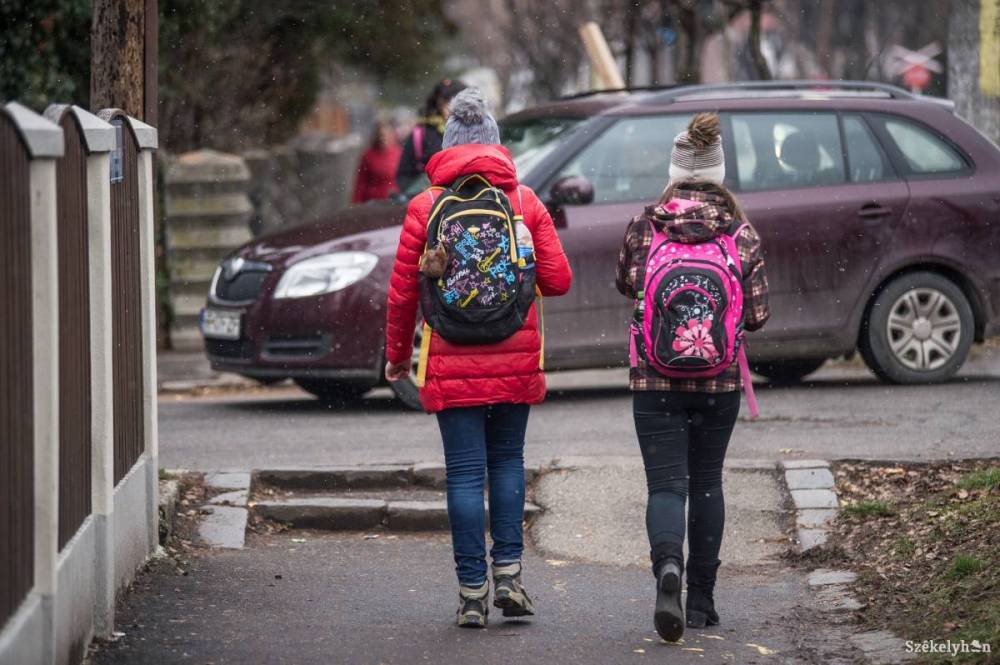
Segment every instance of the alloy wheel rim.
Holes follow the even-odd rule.
[[[917,371],[934,371],[947,364],[956,353],[961,337],[961,319],[954,303],[945,293],[933,288],[913,288],[902,294],[891,307],[887,323],[888,343],[895,358],[907,368]]]

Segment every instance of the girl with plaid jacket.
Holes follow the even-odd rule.
[[[658,592],[654,621],[657,631],[665,640],[678,641],[686,625],[699,628],[719,624],[713,597],[724,525],[723,462],[740,406],[741,373],[735,362],[717,377],[679,380],[662,376],[638,355],[630,375],[634,419],[646,473],[648,496],[646,522]],[[674,139],[669,182],[658,204],[651,206],[629,223],[619,257],[616,284],[621,294],[638,301],[644,282],[646,264],[655,227],[665,232],[671,242],[697,244],[733,232],[739,256],[743,293],[743,328],[749,332],[761,328],[770,316],[766,276],[760,237],[747,221],[733,195],[724,187],[725,167],[718,118],[715,114],[697,114],[687,129]],[[681,578],[684,572],[683,547],[686,532],[689,540],[689,554],[686,567],[688,592],[684,610],[680,604]],[[697,206],[666,206],[675,199],[699,202]]]

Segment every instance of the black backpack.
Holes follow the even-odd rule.
[[[426,323],[444,339],[455,344],[489,344],[499,342],[511,336],[523,326],[535,295],[535,275],[533,247],[522,217],[514,214],[511,204],[504,192],[479,175],[469,175],[458,180],[442,192],[433,205],[428,220],[426,252],[438,252],[445,263],[439,277],[421,273],[421,309]]]

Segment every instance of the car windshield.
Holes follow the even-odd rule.
[[[502,143],[512,154],[519,178],[523,179],[532,169],[559,146],[569,134],[571,129],[579,125],[583,118],[563,118],[546,117],[525,120],[499,122]],[[415,180],[405,191],[406,199],[415,196],[428,186],[427,177],[422,177]]]
[[[581,122],[583,118],[560,118],[547,117],[509,122],[505,121],[500,123],[501,137],[502,143],[511,151],[520,178],[522,178],[556,149],[570,133],[569,131]]]

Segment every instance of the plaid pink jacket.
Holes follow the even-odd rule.
[[[735,238],[740,260],[744,296],[743,325],[748,332],[760,329],[769,317],[768,286],[760,237],[754,228],[748,224]],[[663,224],[671,217],[658,206],[651,206],[630,222],[625,234],[617,265],[616,286],[622,294],[635,300],[644,283],[646,262],[653,236],[651,224]],[[665,377],[646,365],[640,353],[637,367],[632,368],[630,374],[630,388],[634,391],[666,391],[720,393],[739,390],[741,386],[739,370],[735,362],[722,374],[714,378],[677,380]],[[671,231],[679,242],[700,242],[709,238],[697,236],[707,229],[717,233],[732,233],[739,225],[720,196],[708,191],[679,189],[674,192],[676,197],[716,204],[709,207],[697,226],[688,231],[681,225]]]

